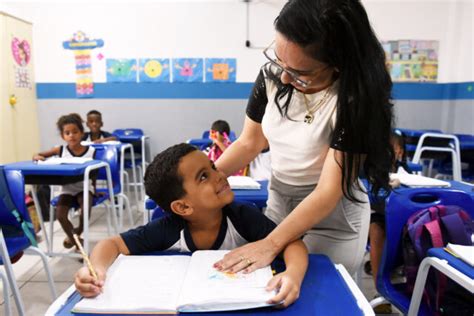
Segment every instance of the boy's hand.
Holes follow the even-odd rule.
[[[281,302],[281,304],[275,306],[278,308],[285,308],[292,304],[299,297],[301,284],[302,280],[300,280],[297,276],[293,275],[288,271],[285,271],[274,276],[269,282],[266,289],[270,291],[278,289],[278,293],[274,297],[270,299],[267,303],[272,304],[277,304]]]
[[[97,268],[95,270],[99,279],[97,280],[91,275],[87,267],[81,267],[77,272],[75,276],[75,286],[78,292],[84,297],[94,297],[101,293],[102,293],[104,284],[105,284],[106,272],[104,269],[95,267]]]
[[[93,143],[98,144],[100,144],[104,142],[103,139],[96,139],[98,140],[93,141]]]
[[[39,160],[44,161],[45,159],[46,158],[40,155],[34,155],[33,158],[34,161],[38,161]]]

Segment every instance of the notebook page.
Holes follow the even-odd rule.
[[[411,187],[450,187],[450,182],[443,181],[436,179],[422,176],[418,175],[410,174],[397,173],[397,174],[392,173],[390,176],[390,181],[395,179],[399,180],[401,184]]]
[[[234,189],[244,189],[259,190],[261,186],[258,182],[251,178],[246,176],[229,176],[227,179],[231,188]]]
[[[458,257],[462,260],[471,265],[472,266],[474,266],[474,245],[470,246],[453,244],[449,243],[448,243],[446,247],[448,249]]]
[[[43,161],[39,160],[36,162],[40,165],[50,165],[69,164],[82,164],[93,160],[92,158],[74,157],[61,158],[57,157],[53,157]]]
[[[73,312],[96,313],[120,313],[143,312],[172,312],[176,311],[176,304],[188,264],[190,260],[190,256],[119,256],[109,270],[106,280],[103,293],[95,298],[90,299],[84,298],[73,308]]]
[[[213,263],[221,259],[228,251],[198,251],[193,254],[182,289],[178,304],[178,310],[187,312],[196,311],[219,311],[243,309],[267,306],[266,302],[275,295],[275,292],[267,292],[265,289],[268,282],[272,277],[272,272],[269,266],[249,274],[240,273],[236,274],[221,273],[212,267]]]

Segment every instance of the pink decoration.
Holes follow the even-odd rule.
[[[105,56],[101,53],[100,52],[97,56],[97,59],[101,61],[104,57]]]
[[[30,46],[27,40],[20,41],[19,39],[15,37],[12,41],[11,46],[12,52],[14,59],[19,66],[25,66],[29,63],[31,55],[31,51]]]

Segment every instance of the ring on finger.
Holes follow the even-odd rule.
[[[241,256],[240,255],[239,262],[241,262],[245,260],[245,257]]]
[[[253,264],[253,263],[248,257],[246,260],[247,266],[249,266]]]

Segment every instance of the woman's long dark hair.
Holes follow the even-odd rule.
[[[364,173],[370,183],[374,195],[382,188],[390,193],[389,174],[393,153],[390,143],[392,116],[391,90],[392,82],[385,64],[385,54],[371,27],[365,10],[359,0],[290,0],[285,5],[275,21],[275,29],[290,41],[299,45],[313,58],[334,68],[339,80],[338,88],[336,132],[341,149],[344,153],[341,165],[342,173],[342,187],[345,196],[353,201],[358,201],[353,192],[354,177]],[[275,102],[279,108],[281,114],[286,116],[294,88],[290,85],[283,85],[278,77],[278,91],[275,97]]]

